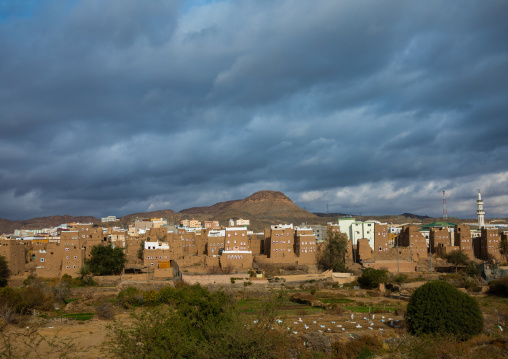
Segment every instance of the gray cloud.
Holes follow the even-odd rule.
[[[506,193],[508,114],[508,47],[504,38],[508,28],[503,16],[508,9],[505,1],[480,2],[330,1],[310,2],[289,0],[265,3],[256,1],[184,2],[120,0],[116,1],[36,2],[0,2],[0,218],[20,219],[52,214],[117,215],[165,207],[175,210],[243,197],[262,189],[281,190],[309,210],[323,211],[327,202],[336,211],[377,214],[411,212],[440,216],[440,192],[444,187],[458,200],[455,208],[450,197],[449,214],[466,217],[475,216],[467,201],[479,186],[485,192],[487,213],[498,216],[508,216]]]

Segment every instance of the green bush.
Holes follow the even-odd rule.
[[[150,291],[143,292],[143,301],[145,305],[150,306],[154,306],[158,304],[159,302],[159,294],[158,292],[153,290],[148,290]]]
[[[508,276],[506,276],[499,279],[491,281],[489,284],[489,294],[491,294],[504,297],[508,297]]]
[[[128,288],[121,290],[117,296],[119,304],[126,308],[128,308],[132,306],[141,306],[143,303],[143,292],[134,287],[128,287]]]
[[[369,288],[374,288],[378,287],[380,283],[385,283],[388,279],[388,271],[384,270],[379,270],[371,268],[368,268],[363,271],[362,276],[358,278],[358,282],[361,286]]]
[[[403,274],[397,274],[399,275],[395,275],[393,279],[396,283],[401,284],[407,281],[407,275]]]
[[[159,302],[161,303],[170,304],[175,300],[176,296],[176,292],[175,288],[171,287],[163,287],[159,292]]]
[[[462,340],[466,339],[481,332],[483,328],[483,316],[476,300],[447,283],[442,281],[432,281],[422,286],[415,291],[411,297],[408,304],[406,314],[406,324],[409,333],[416,335],[453,335]]]
[[[478,266],[475,262],[471,261],[469,261],[467,265],[465,270],[467,275],[472,276],[472,277],[477,276],[480,274]]]
[[[212,293],[205,288],[196,285],[171,289],[161,289],[160,300],[169,300],[172,306],[159,306],[151,310],[137,314],[133,313],[134,320],[129,323],[116,322],[111,326],[110,339],[104,344],[104,350],[109,356],[126,359],[133,358],[283,358],[283,352],[287,352],[287,348],[284,344],[287,337],[286,331],[270,330],[271,327],[276,325],[276,320],[283,298],[278,298],[260,309],[255,317],[244,318],[233,304],[232,297],[220,291]]]

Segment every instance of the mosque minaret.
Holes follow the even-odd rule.
[[[484,218],[485,212],[483,206],[483,199],[482,201],[480,190],[478,192],[477,206],[478,224],[479,229],[483,228],[485,225]]]

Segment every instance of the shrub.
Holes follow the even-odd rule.
[[[175,289],[171,287],[163,287],[159,292],[159,302],[161,303],[170,304],[176,297]]]
[[[114,311],[113,307],[111,303],[105,300],[103,300],[97,304],[95,308],[95,312],[98,318],[103,319],[109,320],[114,318]]]
[[[408,332],[415,335],[446,335],[448,334],[456,336],[461,340],[466,339],[481,332],[483,328],[483,317],[476,300],[447,283],[442,281],[434,281],[425,284],[416,290],[411,297],[407,307],[406,317],[406,321]]]
[[[117,298],[118,298],[118,303],[124,307],[124,308],[128,308],[132,306],[141,306],[143,303],[143,294],[141,291],[134,287],[129,287],[125,289],[120,291]]]
[[[352,339],[345,343],[339,341],[332,343],[332,347],[334,355],[334,358],[340,359],[355,358],[371,358],[375,357],[375,352],[380,352],[382,348],[382,344],[380,340],[376,337],[367,335],[364,335],[357,338]]]
[[[111,326],[110,339],[104,344],[104,351],[111,356],[125,359],[133,358],[280,358],[283,350],[287,351],[286,340],[287,336],[286,332],[269,329],[274,325],[283,298],[278,298],[259,310],[253,324],[252,317],[245,321],[231,301],[231,297],[220,291],[213,293],[197,285],[178,288],[172,291],[168,289],[163,291],[162,299],[169,293],[174,308],[162,306],[138,314],[132,313],[135,319],[128,324],[116,322]]]
[[[158,304],[159,300],[159,294],[158,292],[153,290],[148,290],[150,291],[143,292],[143,300],[144,304],[150,306],[154,306]]]
[[[401,284],[407,281],[407,275],[403,274],[399,274],[395,276],[394,277],[393,279],[396,283]]]
[[[361,286],[369,288],[374,288],[378,287],[380,283],[385,283],[388,279],[388,271],[384,270],[379,270],[371,268],[368,268],[363,271],[362,276],[358,278],[358,282]]]
[[[467,265],[465,270],[467,275],[474,277],[479,275],[479,270],[478,266],[475,262],[471,261],[469,261]]]
[[[506,276],[499,279],[491,281],[489,284],[489,293],[495,295],[504,297],[508,297],[508,276]]]

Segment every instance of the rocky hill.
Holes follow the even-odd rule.
[[[293,223],[296,225],[306,222],[313,223],[321,223],[321,219],[315,215],[301,208],[295,204],[285,195],[281,192],[275,191],[260,191],[244,199],[222,202],[209,207],[200,207],[180,211],[181,214],[192,215],[197,219],[207,216],[207,219],[217,220],[222,224],[226,224],[229,219],[237,219],[242,218],[251,220],[251,227],[253,230],[260,231],[271,224],[284,223]]]

